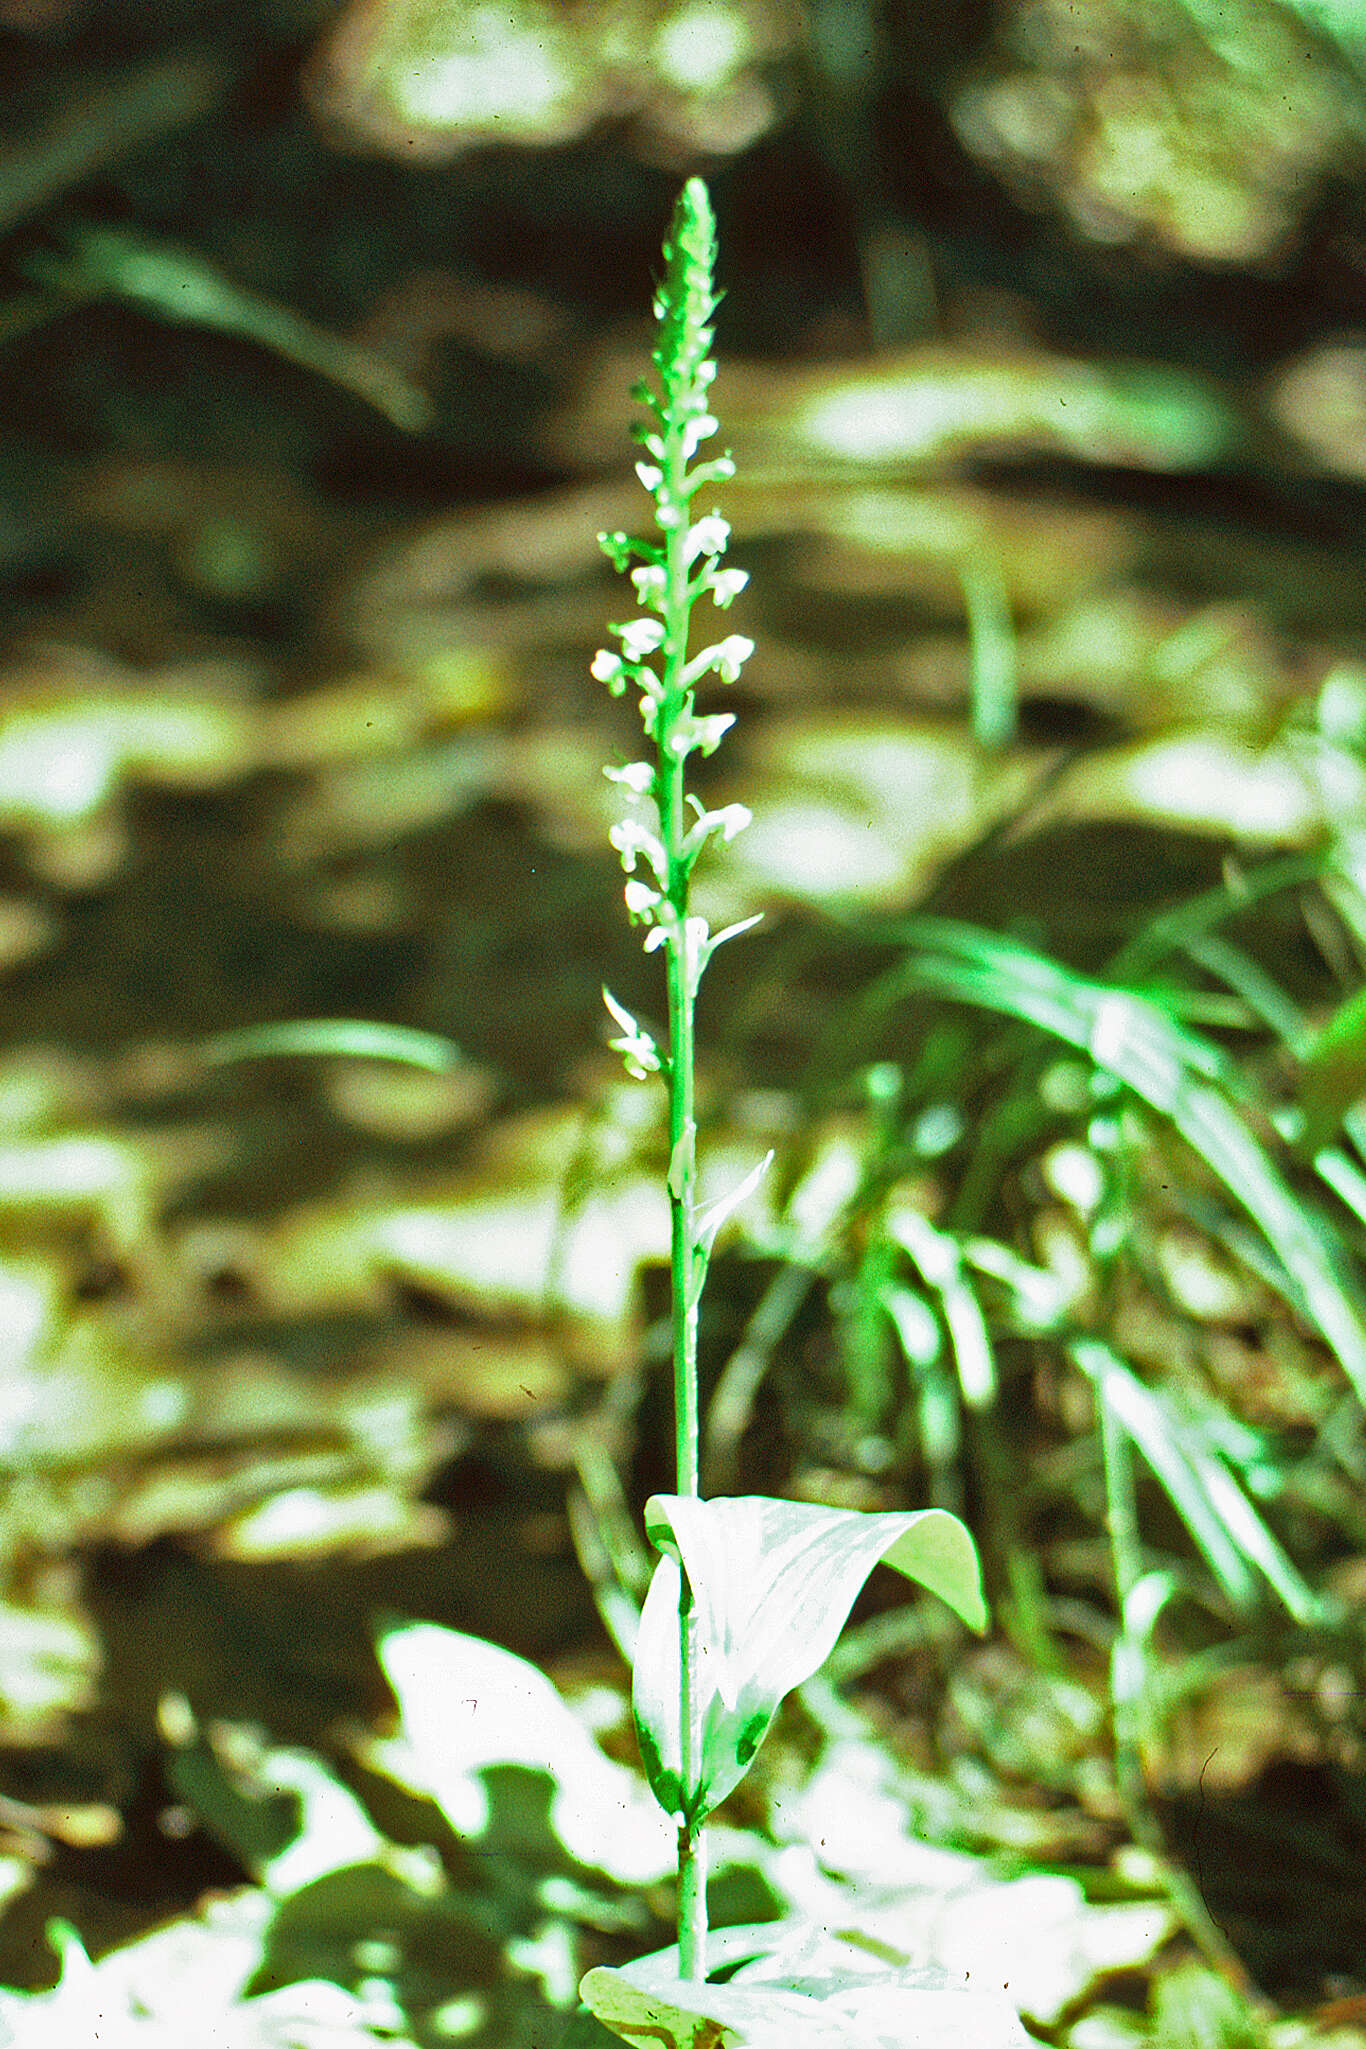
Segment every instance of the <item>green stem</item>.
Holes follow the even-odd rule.
[[[667,532],[663,695],[658,722],[657,800],[667,865],[666,953],[670,1037],[668,1067],[670,1160],[668,1180],[671,1223],[671,1306],[675,1433],[676,1492],[696,1496],[699,1491],[699,1416],[697,1370],[697,1292],[694,1285],[696,1181],[694,1079],[694,1010],[697,974],[688,927],[689,864],[682,850],[687,827],[684,752],[673,744],[676,725],[691,710],[692,694],[681,682],[687,659],[690,604],[686,520]],[[700,1822],[685,1820],[679,1830],[677,1923],[680,1975],[685,1979],[705,1979],[707,1930],[705,1843]],[[684,1572],[679,1588],[681,1774],[685,1788],[697,1785],[701,1774],[702,1729],[698,1679],[700,1653],[693,1591]],[[686,458],[678,422],[669,421],[663,461],[665,489],[677,504],[685,503]]]
[[[706,1976],[706,1953],[708,1933],[706,1888],[708,1847],[702,1823],[691,1825],[684,1823],[678,1831],[678,1888],[677,1925],[680,1977],[685,1980],[704,1981]]]
[[[699,1491],[699,1427],[697,1381],[697,1307],[690,1284],[695,1245],[694,1004],[687,957],[687,874],[674,875],[681,833],[671,830],[672,821],[666,817],[663,836],[670,867],[669,899],[673,909],[667,945],[667,974],[670,1027],[668,1076],[670,1165],[668,1183],[671,1221],[672,1347],[675,1423],[676,1492],[695,1496]]]

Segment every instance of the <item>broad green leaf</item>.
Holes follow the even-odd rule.
[[[606,1757],[543,1673],[503,1648],[433,1623],[397,1622],[382,1628],[376,1645],[381,1664],[399,1703],[403,1723],[397,1741],[374,1746],[373,1756],[394,1778],[437,1801],[455,1833],[487,1843],[500,1818],[489,1786],[499,1767],[512,1766],[543,1775],[550,1796],[549,1821],[557,1840],[578,1863],[606,1871],[626,1885],[652,1884],[672,1868],[676,1849],[669,1832],[633,1771]]]
[[[67,1922],[49,1918],[44,1933],[61,1962],[61,1982],[52,1990],[28,1992],[0,1988],[0,2038],[8,2049],[53,2049],[53,2045],[97,2049],[168,2049],[191,2043],[235,2049],[321,2049],[375,2049],[377,2024],[390,2049],[417,2049],[412,2036],[401,2025],[389,1987],[381,1981],[360,1996],[335,1981],[330,1966],[380,1914],[407,1909],[412,1924],[384,1921],[395,1948],[412,1944],[415,1927],[430,1948],[440,1939],[431,1930],[440,1910],[427,1895],[393,1881],[366,1890],[363,1869],[351,1893],[328,1892],[326,1907],[337,1915],[329,1927],[315,1890],[295,1920],[289,1982],[281,1984],[280,1900],[258,1888],[239,1888],[92,1960]],[[259,1989],[264,1957],[269,1954],[271,1991]]]
[[[652,1790],[667,1813],[704,1816],[743,1779],[785,1695],[812,1675],[828,1656],[869,1573],[880,1560],[942,1597],[969,1626],[980,1631],[986,1624],[980,1563],[971,1535],[955,1517],[942,1510],[873,1514],[755,1496],[705,1500],[684,1496],[653,1496],[646,1506],[646,1532],[662,1552],[642,1612],[635,1671],[634,1710],[641,1751]],[[702,1741],[699,1784],[683,1785],[679,1625],[680,1566],[687,1573],[697,1616]]]
[[[934,1966],[871,1965],[868,1950],[817,1928],[796,1939],[771,1930],[724,1930],[711,1944],[713,1965],[723,1960],[732,1936],[765,1939],[777,1949],[741,1965],[724,1984],[680,1980],[673,1949],[618,1969],[599,1967],[585,1975],[580,1995],[600,2020],[630,2042],[651,2038],[673,2049],[702,2049],[703,2044],[744,2045],[744,2049],[963,2049],[1027,2049],[1028,2040],[1016,2011],[1002,1992]]]
[[[801,1912],[822,1928],[855,1930],[873,1954],[893,1962],[901,1951],[941,1966],[964,1985],[1008,1986],[1010,1999],[1055,2040],[1063,2039],[1063,2021],[1101,1977],[1142,1968],[1176,1930],[1171,1906],[1120,1885],[1118,1899],[1092,1905],[1077,1878],[1026,1869],[1020,1876],[1001,1877],[983,1860],[915,1839],[911,1818],[919,1799],[912,1778],[882,1753],[855,1715],[847,1733],[832,1737],[805,1783],[785,1797],[776,1820],[785,1843],[810,1847],[817,1869],[801,1876]],[[997,1796],[982,1791],[977,1819],[985,1834]]]

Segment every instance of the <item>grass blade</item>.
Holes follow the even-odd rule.
[[[1198,1424],[1178,1414],[1164,1394],[1145,1385],[1107,1345],[1092,1338],[1074,1338],[1066,1350],[1093,1386],[1096,1396],[1145,1459],[1173,1503],[1227,1598],[1244,1614],[1256,1608],[1259,1590],[1256,1574],[1263,1576],[1297,1624],[1312,1621],[1320,1615],[1320,1605],[1217,1454],[1209,1447]]]
[[[212,1065],[226,1065],[255,1059],[281,1057],[356,1058],[398,1063],[438,1074],[452,1073],[464,1065],[464,1056],[453,1042],[439,1035],[411,1028],[359,1020],[303,1019],[247,1027],[219,1035],[206,1043],[203,1052]]]
[[[1292,1191],[1240,1112],[1252,1099],[1232,1062],[1217,1047],[1174,1022],[1156,1004],[1130,990],[1088,980],[999,935],[928,917],[900,922],[898,934],[916,948],[883,983],[884,999],[921,987],[1031,1022],[1076,1048],[1171,1122],[1259,1227],[1281,1266],[1280,1293],[1317,1328],[1338,1358],[1360,1401],[1366,1406],[1366,1306],[1329,1224]]]

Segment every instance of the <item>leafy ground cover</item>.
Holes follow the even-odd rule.
[[[756,1930],[804,1917],[828,1934],[783,1959],[807,1987],[784,2032],[897,2039],[896,1995],[963,1978],[1074,2048],[1362,2039],[1363,1241],[1361,444],[1352,286],[1361,205],[1360,54],[1348,9],[1096,5],[870,20],[866,73],[844,69],[830,21],[736,7],[690,67],[680,9],[651,10],[628,65],[587,6],[568,42],[542,10],[278,6],[95,10],[0,7],[6,78],[0,563],[10,619],[0,680],[0,1601],[0,2019],[16,2041],[551,2044],[575,2029],[578,1980],[668,1945],[674,1845],[639,1775],[624,1663],[650,1564],[639,1515],[668,1477],[668,1132],[604,1042],[600,984],[649,1025],[659,996],[621,919],[604,764],[640,744],[587,667],[615,601],[594,537],[639,517],[622,439],[659,237],[685,172],[707,167],[725,251],[715,401],[739,468],[724,500],[752,657],[704,801],[754,820],[696,887],[712,926],[766,913],[708,972],[698,1101],[700,1196],[722,1198],[771,1147],[775,1162],[718,1239],[701,1332],[704,1491],[966,1517],[983,1551],[995,1627],[983,1642],[876,1577],[824,1673],[801,1687],[718,1821],[711,1921],[733,1932],[733,1974],[706,2040],[762,2038]],[[403,1026],[420,1064],[249,1034],[337,1017]],[[657,1974],[619,1996],[626,2025],[687,2033]],[[542,48],[542,98],[497,57]],[[477,100],[413,98],[446,68]]]

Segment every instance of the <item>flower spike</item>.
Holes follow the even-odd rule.
[[[714,949],[753,923],[745,919],[715,935],[688,904],[691,870],[711,845],[728,842],[750,821],[746,807],[733,803],[709,812],[685,787],[688,759],[713,754],[734,720],[730,713],[696,710],[696,688],[708,678],[733,684],[753,644],[738,632],[689,655],[691,607],[705,596],[724,611],[746,586],[745,572],[721,567],[732,529],[718,510],[692,513],[696,494],[734,475],[729,454],[698,461],[699,450],[719,429],[711,404],[716,227],[706,186],[692,178],[680,195],[664,250],[665,273],[656,296],[658,389],[635,389],[649,417],[632,431],[642,451],[635,473],[652,500],[657,539],[643,540],[617,531],[598,535],[601,549],[632,584],[641,615],[609,628],[618,646],[597,652],[591,673],[616,696],[633,688],[654,760],[607,768],[627,807],[609,836],[624,868],[627,915],[643,932],[643,951],[665,957],[670,1038],[664,1052],[607,989],[603,999],[618,1032],[611,1040],[633,1078],[661,1074],[668,1094],[674,1410],[678,1494],[686,1499],[698,1493],[697,1325],[699,1301],[716,1232],[764,1171],[762,1163],[729,1198],[705,1208],[698,1204],[694,1088],[694,1016],[699,982]],[[690,1820],[680,1835],[679,1939],[684,1974],[702,1975],[706,1922],[705,1872],[701,1842]],[[696,1618],[681,1597],[673,1606],[680,1699],[702,1701]],[[676,1779],[691,1786],[700,1783],[702,1726],[696,1714],[684,1710]]]

